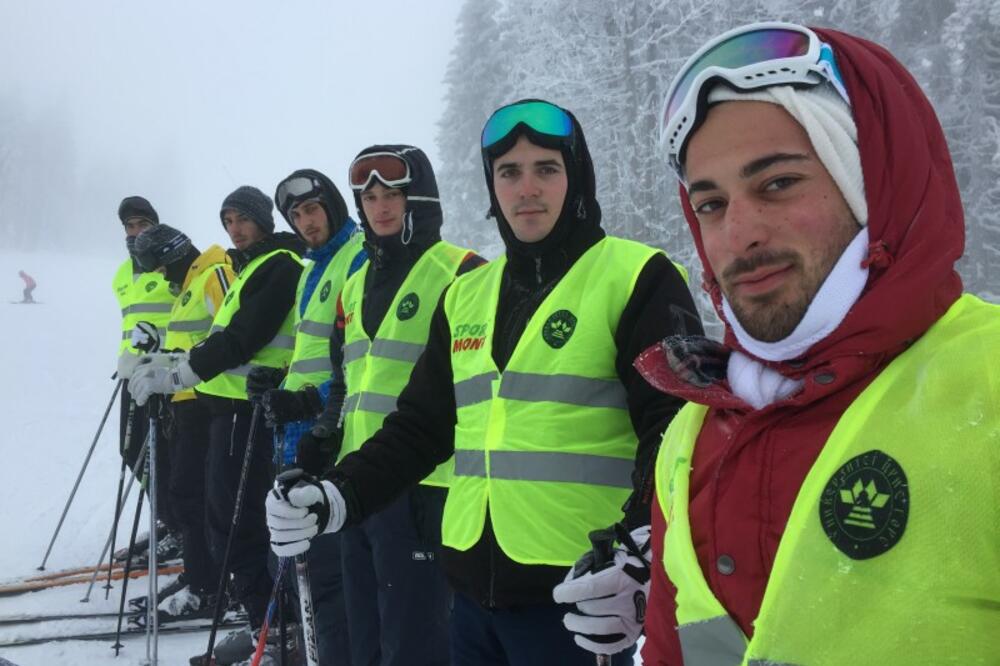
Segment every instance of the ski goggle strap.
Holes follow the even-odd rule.
[[[528,101],[502,107],[493,113],[487,121],[481,134],[481,148],[488,148],[508,136],[518,124],[522,123],[540,134],[563,138],[571,137],[573,129],[572,119],[564,110],[550,103],[541,101]]]
[[[705,114],[706,83],[720,79],[739,90],[753,90],[777,85],[814,86],[828,81],[850,106],[850,101],[831,49],[812,30],[795,24],[771,22],[747,25],[730,31],[710,41],[689,58],[673,81],[664,102],[660,127],[660,142],[668,151],[668,157],[674,169],[680,172],[680,160],[688,135]]]
[[[306,176],[296,176],[287,179],[279,184],[276,191],[276,201],[279,211],[286,212],[290,203],[295,200],[310,194],[314,194],[318,196],[322,191],[321,184],[314,178]]]
[[[409,163],[397,154],[389,152],[377,152],[366,154],[356,159],[349,168],[349,177],[350,187],[356,191],[364,191],[369,185],[372,179],[376,178],[387,187],[396,188],[404,186],[410,183],[412,179]]]

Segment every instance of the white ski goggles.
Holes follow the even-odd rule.
[[[357,158],[349,167],[349,183],[353,191],[362,192],[369,187],[373,177],[389,188],[400,188],[409,184],[412,180],[412,176],[408,162],[397,153],[389,152],[375,152],[365,154]]]
[[[686,142],[693,129],[700,125],[707,111],[706,99],[713,83],[721,81],[738,90],[753,90],[779,85],[812,87],[829,81],[850,107],[850,101],[830,45],[822,42],[817,34],[806,27],[783,22],[765,22],[747,25],[724,33],[707,43],[690,57],[674,79],[664,100],[660,125],[660,146],[667,148],[669,164],[683,180],[682,167]]]
[[[279,211],[286,215],[290,212],[288,209],[292,202],[301,199],[306,195],[313,195],[318,198],[322,192],[322,188],[321,184],[317,179],[307,176],[295,176],[282,181],[278,186],[276,192],[276,201]]]

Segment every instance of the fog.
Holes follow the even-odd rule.
[[[312,167],[329,174],[345,194],[347,166],[359,149],[376,142],[404,142],[421,146],[436,161],[434,137],[441,112],[442,82],[453,39],[458,0],[355,2],[304,0],[282,3],[245,0],[154,2],[131,0],[35,0],[0,4],[0,226],[0,246],[29,250],[66,249],[102,254],[124,254],[123,235],[115,211],[125,195],[140,194],[150,199],[163,222],[182,228],[200,245],[227,241],[218,218],[219,204],[234,187],[251,183],[272,196],[277,182],[295,168]],[[285,224],[275,212],[278,229]]]

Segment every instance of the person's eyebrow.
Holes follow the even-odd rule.
[[[810,155],[790,153],[775,153],[754,160],[743,167],[740,172],[740,178],[747,179],[778,163],[810,160]],[[707,191],[718,189],[718,185],[713,180],[703,179],[689,184],[687,191],[689,196],[698,192]]]
[[[554,166],[560,168],[563,166],[559,160],[555,159],[546,159],[534,162],[534,166],[538,167],[541,166]]]
[[[757,159],[749,163],[742,168],[740,172],[741,178],[745,179],[753,176],[778,163],[786,162],[805,161],[811,158],[805,154],[775,153]]]

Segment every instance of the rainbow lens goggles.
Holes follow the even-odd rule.
[[[487,121],[481,134],[481,148],[487,149],[507,137],[520,123],[538,133],[559,138],[570,138],[573,131],[572,119],[564,110],[550,103],[542,101],[525,101],[502,107],[494,112]]]
[[[710,41],[689,58],[673,81],[664,102],[660,126],[660,145],[667,148],[670,165],[682,179],[682,161],[687,139],[693,129],[700,124],[706,112],[706,98],[713,82],[722,81],[739,90],[753,90],[779,85],[805,86],[812,87],[828,81],[850,106],[850,101],[830,46],[822,42],[817,34],[805,27],[788,23],[769,22],[752,24],[729,31]]]

